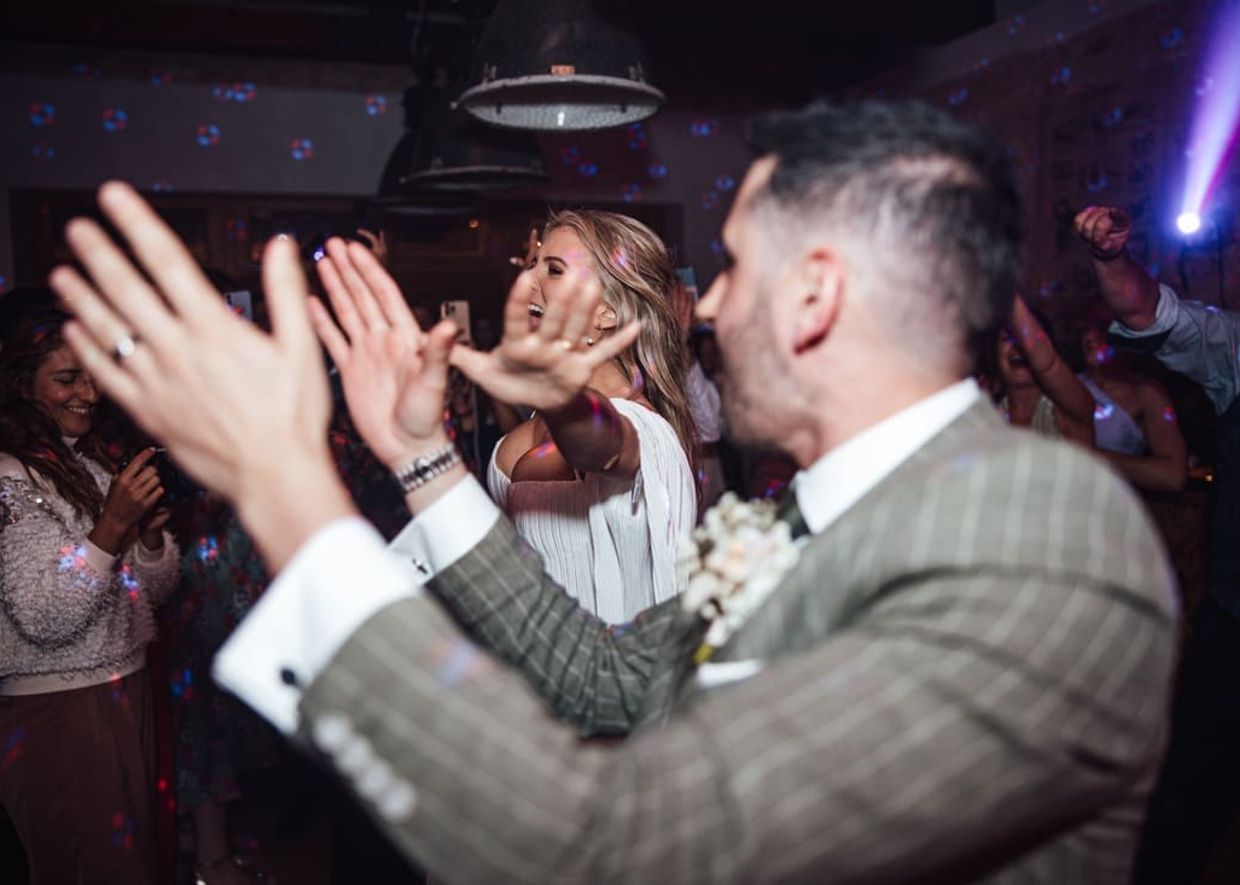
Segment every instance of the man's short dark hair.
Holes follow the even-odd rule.
[[[777,166],[755,201],[771,200],[779,209],[807,221],[821,219],[891,253],[881,260],[899,273],[900,282],[916,287],[925,307],[936,311],[971,348],[1006,319],[1015,290],[1023,230],[1023,209],[1011,163],[1002,147],[979,131],[926,104],[867,102],[849,105],[813,104],[803,110],[769,113],[750,121],[749,139],[756,147],[777,159]]]

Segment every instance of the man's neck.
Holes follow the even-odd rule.
[[[853,379],[856,383],[834,383],[824,386],[816,400],[816,423],[807,426],[806,431],[791,437],[786,450],[803,469],[854,437],[892,416],[961,380],[948,374],[928,373],[922,376],[915,376],[905,373],[871,373],[864,381]]]

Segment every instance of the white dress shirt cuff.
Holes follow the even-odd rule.
[[[214,679],[286,734],[296,733],[301,695],[355,631],[375,613],[393,603],[420,593],[420,583],[385,547],[381,536],[360,517],[336,520],[318,531],[300,548],[217,655],[213,667]]]
[[[501,512],[473,475],[464,478],[408,524],[390,544],[390,549],[412,567],[423,582],[452,565],[466,553],[478,545],[494,526]]]
[[[1153,323],[1145,329],[1135,330],[1124,325],[1118,321],[1114,321],[1109,328],[1108,332],[1124,338],[1136,339],[1153,336],[1167,332],[1174,328],[1180,312],[1180,300],[1173,290],[1166,285],[1159,283],[1159,299],[1157,304]]]

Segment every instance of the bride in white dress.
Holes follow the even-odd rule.
[[[591,347],[638,319],[642,328],[634,343],[595,370],[586,385],[566,407],[538,414],[512,430],[496,447],[487,473],[490,492],[529,543],[543,556],[549,573],[588,610],[610,623],[620,623],[679,592],[676,565],[677,540],[696,524],[697,494],[691,462],[695,430],[683,384],[689,357],[670,297],[676,281],[664,244],[650,229],[628,216],[599,211],[575,211],[553,215],[531,265],[526,292],[514,292],[512,297],[527,297],[531,328],[538,326],[550,294],[581,273],[593,276],[601,286],[601,301],[581,341],[559,340],[560,347]],[[492,378],[481,373],[472,379],[486,390]]]

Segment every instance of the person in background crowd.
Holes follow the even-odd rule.
[[[1094,400],[1088,389],[1060,356],[1045,329],[1021,297],[1016,296],[1009,326],[1000,332],[998,347],[998,367],[1003,392],[999,404],[1000,411],[1012,426],[1028,427],[1044,435],[1064,438],[1089,447],[1094,445]]]
[[[685,387],[696,430],[697,446],[695,462],[697,466],[697,476],[702,508],[713,506],[726,488],[720,452],[720,443],[723,431],[722,407],[719,392],[700,364],[693,343],[694,332],[693,313],[695,306],[692,295],[683,283],[679,281],[672,294],[672,303],[682,330],[690,357],[690,365],[685,377]]]
[[[1139,883],[1192,883],[1200,875],[1223,828],[1240,807],[1240,684],[1235,677],[1240,670],[1240,381],[1240,314],[1182,299],[1168,285],[1159,283],[1127,251],[1132,230],[1132,218],[1120,208],[1091,206],[1075,215],[1074,226],[1088,249],[1102,299],[1117,320],[1110,328],[1110,340],[1118,347],[1152,355],[1170,369],[1186,375],[1203,387],[1215,408],[1218,458],[1214,475],[1214,509],[1208,594],[1192,614],[1191,631],[1182,655],[1174,702],[1173,733],[1154,799],[1137,869]]]
[[[1089,390],[1096,403],[1094,418],[1096,448],[1135,488],[1152,492],[1178,492],[1184,488],[1187,475],[1187,450],[1170,397],[1161,383],[1133,371],[1130,358],[1107,340],[1106,329],[1113,318],[1093,313],[1081,335],[1081,346],[1086,369],[1079,377]]]
[[[24,845],[33,885],[88,882],[156,883],[153,701],[146,668],[146,648],[155,635],[154,611],[176,587],[179,549],[164,528],[170,513],[159,505],[164,491],[149,447],[117,470],[93,431],[99,395],[92,378],[61,337],[66,315],[53,307],[50,292],[18,290],[6,294],[2,308],[21,311],[0,340],[0,593],[0,742],[9,749],[0,781],[0,798]]]

